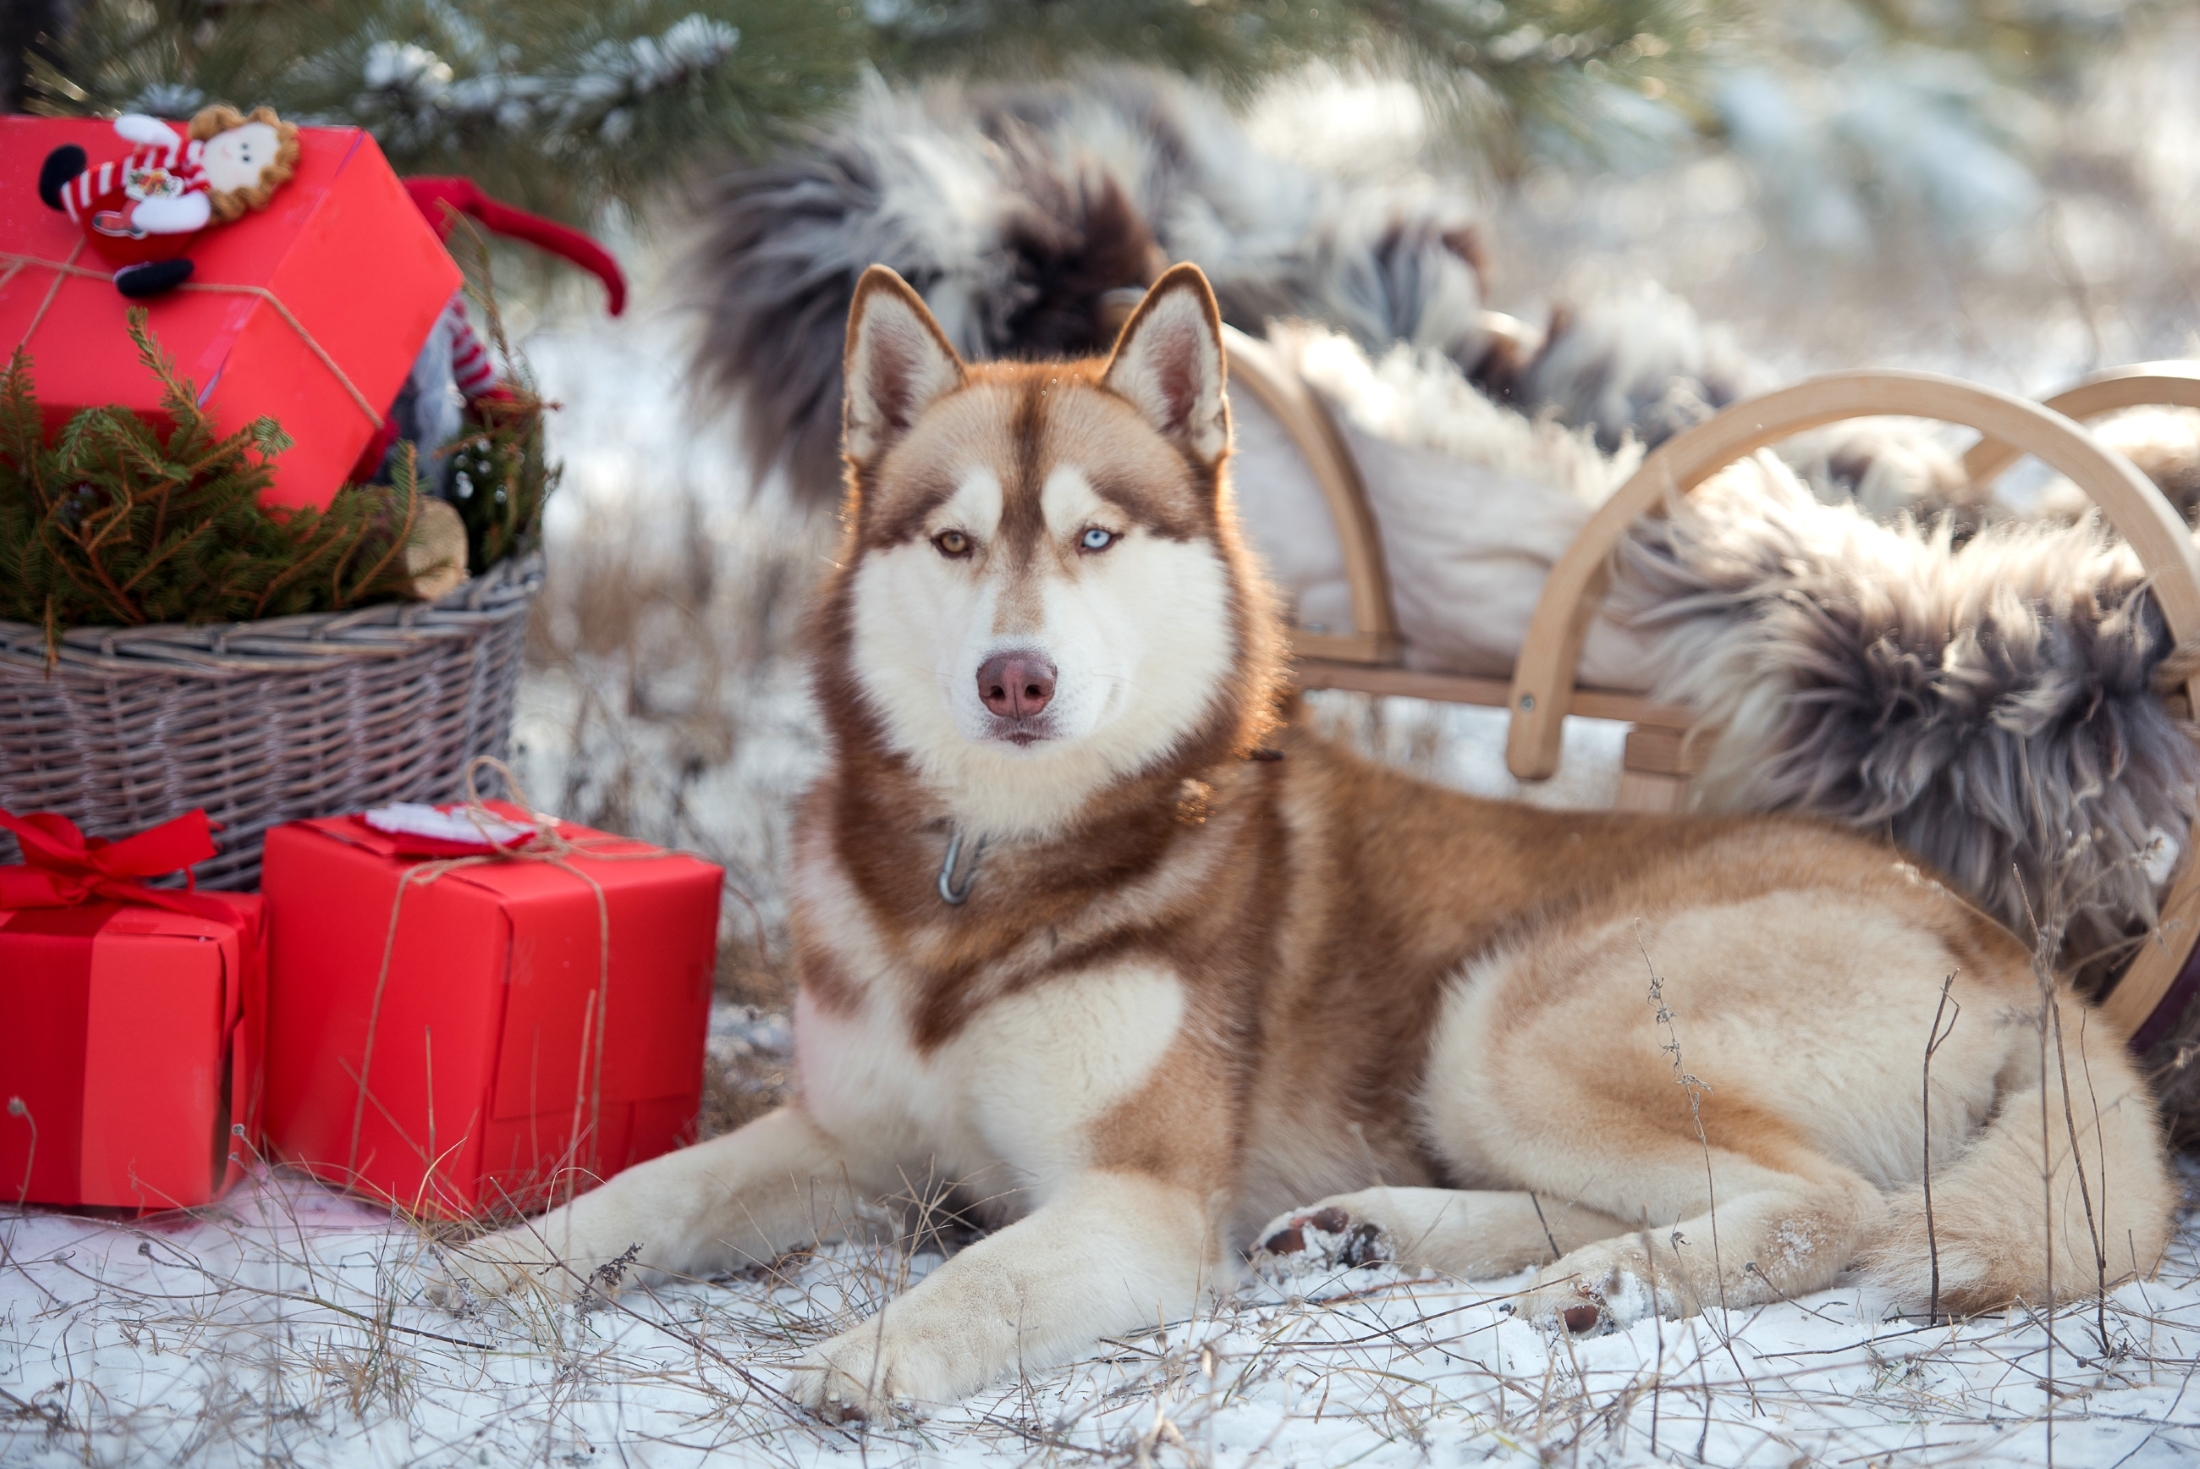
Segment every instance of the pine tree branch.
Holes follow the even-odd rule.
[[[33,69],[40,109],[78,114],[133,110],[182,115],[211,100],[270,104],[292,119],[365,126],[404,173],[467,173],[497,195],[584,223],[614,204],[632,206],[727,152],[757,156],[799,124],[843,105],[871,65],[893,77],[1058,75],[1096,64],[1126,62],[1175,70],[1243,95],[1264,78],[1314,59],[1405,74],[1492,147],[1530,121],[1589,138],[1610,115],[1596,100],[1609,89],[1652,93],[1688,110],[1705,59],[1744,29],[1746,0],[970,0],[622,0],[532,0],[523,7],[480,0],[354,0],[214,5],[198,0],[87,0],[64,57]]]
[[[393,565],[399,564],[411,542],[417,525],[421,495],[419,488],[414,445],[405,444],[398,455],[394,484],[403,497],[403,519],[390,538],[382,557],[355,581],[348,593],[342,589],[342,561],[338,564],[332,583],[332,595],[339,606],[348,605],[389,578]]]

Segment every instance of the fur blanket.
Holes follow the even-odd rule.
[[[1268,336],[1281,359],[1329,402],[1374,502],[1407,664],[1415,668],[1508,677],[1548,571],[1592,513],[1634,469],[1643,451],[1629,438],[1611,455],[1597,447],[1594,428],[1568,430],[1550,416],[1532,420],[1478,392],[1453,363],[1402,346],[1373,361],[1342,333],[1284,323]],[[1326,505],[1281,428],[1248,393],[1232,399],[1236,441],[1233,476],[1242,520],[1302,627],[1340,630],[1351,626],[1349,585]],[[1608,618],[1595,624],[1584,652],[1583,677],[1592,684],[1646,688],[1647,640]]]
[[[874,81],[841,123],[815,131],[768,163],[727,173],[709,190],[694,270],[706,325],[698,349],[699,376],[741,409],[759,470],[785,460],[799,494],[828,503],[838,494],[837,432],[843,326],[857,276],[874,261],[891,265],[919,290],[961,353],[972,358],[1096,353],[1109,346],[1120,292],[1143,288],[1171,261],[1194,260],[1207,272],[1229,323],[1258,336],[1280,319],[1317,321],[1377,357],[1400,345],[1450,361],[1493,400],[1593,431],[1608,452],[1630,437],[1651,444],[1738,396],[1748,369],[1678,298],[1649,286],[1556,313],[1541,341],[1524,353],[1486,329],[1474,208],[1443,188],[1356,184],[1261,151],[1215,98],[1171,77],[1118,69],[1059,84],[898,90]]]
[[[818,132],[771,163],[725,175],[711,194],[698,261],[706,323],[698,360],[705,378],[742,405],[760,464],[788,453],[798,491],[816,499],[836,496],[842,333],[856,278],[872,262],[888,263],[916,287],[964,356],[1075,355],[1105,351],[1113,337],[1111,292],[1144,287],[1172,260],[1197,260],[1208,273],[1230,322],[1257,333],[1274,316],[1303,315],[1334,324],[1372,348],[1407,341],[1473,364],[1487,350],[1469,209],[1460,200],[1354,187],[1255,151],[1220,103],[1183,84],[1140,72],[1104,72],[1075,85],[895,90],[874,82],[841,125]]]
[[[1269,327],[1268,345],[1329,404],[1363,477],[1381,534],[1407,666],[1436,671],[1508,677],[1548,571],[1594,511],[1639,465],[1644,446],[1629,434],[1608,451],[1597,420],[1570,429],[1549,409],[1532,418],[1492,400],[1448,357],[1399,345],[1373,359],[1347,334],[1287,321]],[[1280,427],[1249,394],[1232,399],[1236,439],[1233,477],[1242,518],[1299,624],[1319,631],[1350,627],[1349,587],[1321,493]],[[1916,425],[1861,421],[1798,437],[1781,449],[1820,501],[1886,514],[1924,515],[1962,506],[1967,527],[1976,521],[1955,459]],[[1608,614],[1592,624],[1578,676],[1590,685],[1643,692],[1652,686],[1651,636]]]
[[[2063,957],[2080,969],[2105,970],[2155,919],[2158,894],[2182,855],[2200,780],[2200,749],[2158,698],[2172,644],[2132,554],[2090,515],[2068,523],[1992,523],[1957,547],[1949,522],[1877,524],[1854,507],[1824,505],[1778,459],[1762,454],[1723,473],[1622,542],[1608,614],[1654,637],[1655,693],[1697,711],[1715,742],[1697,796],[1710,809],[1794,810],[1885,833],[1945,874],[2019,935],[2061,930]]]
[[[785,463],[798,494],[819,505],[837,498],[841,338],[855,279],[873,261],[890,264],[921,291],[960,351],[973,358],[1103,352],[1122,299],[1175,259],[1201,263],[1232,325],[1272,340],[1338,408],[1383,528],[1411,664],[1499,675],[1508,670],[1544,567],[1647,446],[1720,408],[1761,377],[1683,301],[1650,283],[1556,312],[1531,348],[1486,329],[1473,209],[1442,189],[1355,185],[1260,151],[1217,100],[1173,78],[1116,70],[1068,84],[995,88],[869,86],[849,116],[764,165],[727,174],[712,192],[697,260],[706,330],[699,341],[698,374],[740,409],[757,474]],[[1238,481],[1253,531],[1309,626],[1348,627],[1341,566],[1311,482],[1276,426],[1242,393],[1236,400]],[[1823,496],[1860,497],[1877,512],[1959,498],[1962,475],[1944,449],[1917,430],[1865,424],[1814,434],[1782,449]],[[1591,640],[1590,678],[1625,688],[1640,684],[1638,649],[1608,627]]]

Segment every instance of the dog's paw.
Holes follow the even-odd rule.
[[[1396,1260],[1397,1252],[1389,1231],[1377,1222],[1360,1216],[1341,1200],[1332,1200],[1277,1218],[1262,1233],[1253,1260],[1280,1273],[1368,1266]]]
[[[790,1393],[805,1407],[830,1422],[889,1421],[897,1414],[911,1417],[921,1407],[950,1402],[969,1388],[943,1351],[894,1331],[892,1322],[874,1319],[850,1329],[811,1350],[791,1368]]]
[[[1565,1280],[1531,1290],[1517,1308],[1517,1313],[1546,1331],[1580,1337],[1601,1334],[1618,1329],[1622,1324],[1602,1291],[1576,1280]]]
[[[570,1302],[589,1292],[608,1294],[617,1287],[617,1278],[597,1282],[608,1270],[569,1263],[552,1250],[539,1231],[522,1225],[461,1244],[444,1246],[439,1252],[440,1269],[428,1285],[426,1294],[433,1303],[462,1314],[494,1298],[523,1293],[558,1303]],[[623,1275],[623,1265],[631,1262],[631,1257],[611,1263],[610,1275]]]
[[[477,1314],[491,1293],[477,1287],[471,1276],[454,1267],[446,1255],[438,1258],[430,1268],[422,1294],[429,1303],[457,1316],[471,1316]]]
[[[1603,1334],[1628,1328],[1654,1311],[1675,1315],[1669,1295],[1663,1291],[1653,1294],[1633,1261],[1599,1258],[1592,1246],[1542,1270],[1538,1283],[1519,1302],[1515,1313],[1553,1333],[1563,1332],[1576,1337]]]

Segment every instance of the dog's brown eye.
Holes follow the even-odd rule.
[[[948,530],[933,538],[933,544],[944,555],[951,558],[960,558],[968,555],[973,546],[970,539],[960,530]]]

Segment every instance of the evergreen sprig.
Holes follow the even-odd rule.
[[[198,406],[193,385],[179,377],[138,308],[128,319],[141,362],[162,384],[162,408],[171,425],[164,433],[121,406],[77,412],[49,441],[35,393],[30,356],[19,346],[0,384],[0,618],[42,625],[51,655],[64,631],[74,626],[233,621],[346,608],[408,594],[406,556],[422,495],[409,455],[403,457],[394,486],[347,486],[324,511],[262,507],[259,497],[272,481],[272,459],[292,442],[269,417],[222,437]]]
[[[542,510],[562,471],[549,460],[545,419],[548,406],[539,395],[530,367],[508,340],[498,302],[493,255],[487,239],[471,220],[459,216],[449,244],[469,276],[469,287],[501,371],[495,391],[466,403],[459,435],[437,452],[449,470],[442,480],[446,497],[453,503],[467,532],[470,567],[483,568],[532,549],[539,538]]]
[[[1505,164],[1520,147],[1523,127],[1550,131],[1595,155],[1613,125],[1628,126],[1621,99],[1665,104],[1699,125],[1712,119],[1701,89],[1715,59],[1735,42],[1741,7],[1729,0],[1423,0],[1367,0],[1360,8],[1370,43],[1383,65],[1414,80],[1464,134],[1477,138]]]

